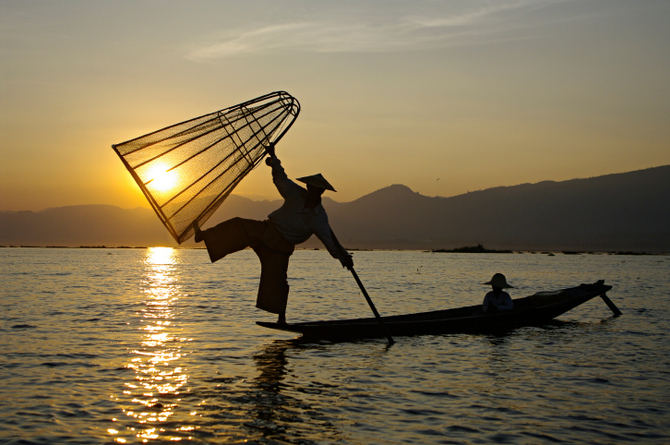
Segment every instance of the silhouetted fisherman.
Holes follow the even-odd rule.
[[[305,242],[313,233],[319,238],[333,257],[339,259],[343,267],[353,269],[353,260],[351,256],[333,236],[325,209],[321,203],[321,195],[327,190],[335,191],[331,184],[320,174],[296,178],[307,185],[306,189],[289,179],[271,147],[271,156],[266,159],[266,164],[272,167],[273,182],[284,199],[283,205],[269,215],[267,220],[261,221],[239,218],[234,218],[201,232],[196,225],[195,242],[204,241],[212,263],[231,253],[250,247],[255,251],[261,262],[261,274],[256,306],[266,311],[278,314],[278,323],[286,323],[285,315],[289,290],[287,275],[289,259],[297,244]]]
[[[482,308],[484,312],[496,312],[510,310],[513,308],[513,303],[509,294],[502,289],[514,288],[506,282],[506,277],[501,273],[496,273],[489,282],[483,283],[483,284],[492,286],[492,291],[488,292],[485,297],[483,303]]]

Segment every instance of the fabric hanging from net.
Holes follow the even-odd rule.
[[[299,114],[300,106],[297,100],[286,92],[277,91],[225,109],[170,126],[137,138],[112,146],[141,189],[162,222],[177,242],[181,244],[194,234],[193,221],[200,226],[212,215],[244,177],[261,162],[266,153],[266,147],[279,141],[291,126]]]

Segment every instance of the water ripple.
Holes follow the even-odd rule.
[[[494,270],[510,271],[519,295],[542,286],[559,287],[601,278],[616,282],[610,296],[624,312],[624,317],[613,318],[601,301],[592,301],[545,326],[519,329],[502,336],[453,335],[398,338],[390,349],[383,340],[342,344],[294,341],[291,336],[258,328],[253,321],[272,317],[253,308],[259,268],[253,253],[245,251],[212,266],[203,250],[141,249],[117,250],[85,249],[0,249],[0,337],[0,390],[3,443],[166,443],[170,442],[271,444],[452,443],[670,443],[668,387],[670,383],[669,302],[665,280],[670,262],[652,257],[626,257],[625,275],[619,258],[586,255],[578,259],[532,255],[434,255],[418,252],[357,252],[359,272],[381,313],[388,314],[460,306],[482,297],[482,283]],[[290,321],[369,315],[369,309],[349,275],[333,266],[324,251],[297,251],[291,267]]]

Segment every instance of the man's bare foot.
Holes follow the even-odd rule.
[[[195,232],[194,240],[198,243],[202,241],[203,241],[202,231],[199,228],[197,221],[194,221],[192,225],[193,228]]]

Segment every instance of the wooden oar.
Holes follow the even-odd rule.
[[[609,298],[606,294],[605,294],[600,295],[600,296],[614,314],[615,317],[623,315],[621,311],[618,308]]]
[[[389,332],[374,304],[368,294],[360,279],[357,274],[353,267],[348,268],[351,272],[353,276],[361,290],[369,305],[376,318],[384,332],[387,338],[390,345],[394,344],[394,341]]]
[[[372,311],[380,325],[387,338],[390,346],[395,343],[375,306],[367,292],[363,284],[358,276],[352,265],[352,266],[347,268],[352,274],[359,287]],[[341,245],[337,239],[337,238],[331,228],[331,235],[336,243],[341,247]],[[343,254],[348,255],[350,254],[342,248]]]

